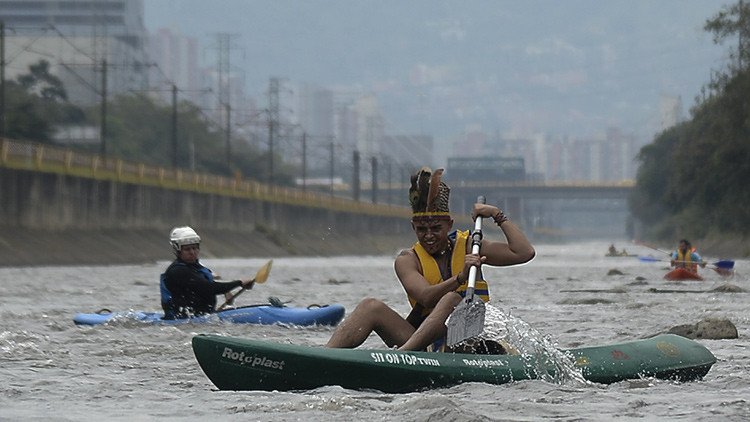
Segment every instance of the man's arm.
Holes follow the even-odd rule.
[[[503,232],[508,243],[483,239],[479,254],[487,257],[485,264],[493,266],[505,266],[526,263],[535,257],[535,250],[523,232],[515,224],[505,217],[501,210],[495,206],[486,204],[482,204],[476,203],[472,213],[473,218],[477,218],[480,216],[491,219],[487,222],[493,222],[496,224],[491,224],[483,225],[483,232],[488,233],[491,226],[498,225]]]
[[[703,268],[705,268],[706,264],[703,259],[698,253],[694,252],[693,251],[691,258],[695,263],[699,265]]]
[[[227,282],[210,282],[201,274],[185,266],[175,266],[168,271],[165,283],[170,292],[174,295],[181,291],[191,291],[201,296],[205,296],[222,294],[242,285],[242,281],[238,280]]]
[[[431,285],[423,276],[416,253],[412,250],[406,250],[401,252],[395,261],[394,266],[395,271],[398,278],[408,295],[416,300],[416,302],[426,308],[433,308],[444,295],[457,289],[462,283],[466,282],[468,275],[468,269],[461,273],[435,285]]]

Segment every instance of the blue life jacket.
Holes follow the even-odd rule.
[[[166,272],[173,266],[177,265],[188,266],[186,263],[176,259],[160,276],[160,290],[162,307],[165,313],[164,319],[175,319],[176,317],[173,310],[172,301],[172,295],[166,286]],[[214,277],[212,272],[207,268],[199,264],[199,268],[195,268],[204,275],[207,280],[214,282]]]

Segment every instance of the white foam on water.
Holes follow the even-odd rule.
[[[515,348],[526,362],[530,369],[538,374],[538,378],[554,384],[592,384],[583,377],[580,368],[576,367],[574,357],[568,352],[562,350],[558,347],[557,342],[548,336],[541,333],[522,320],[488,303],[486,306],[485,325],[484,331],[480,337],[485,339],[504,342]]]

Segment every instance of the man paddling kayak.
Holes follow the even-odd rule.
[[[405,319],[379,299],[365,298],[336,330],[326,346],[334,348],[353,348],[361,345],[373,331],[390,347],[398,347],[403,350],[423,350],[431,346],[439,349],[446,334],[446,320],[460,302],[466,291],[470,267],[483,265],[504,266],[525,263],[535,257],[535,251],[521,230],[496,206],[478,203],[473,206],[472,218],[492,218],[506,236],[507,243],[485,239],[481,240],[480,254],[471,254],[471,237],[469,231],[452,231],[454,222],[448,210],[450,189],[441,179],[443,170],[439,169],[434,172],[425,167],[411,177],[409,197],[413,212],[411,222],[417,241],[412,248],[401,252],[395,260],[394,269],[407,295],[413,311]],[[480,272],[478,272],[475,294],[485,301],[489,300],[489,289]]]
[[[705,268],[706,264],[696,250],[686,238],[679,241],[678,248],[671,253],[671,258],[670,265],[677,268],[683,268],[693,273],[697,273],[698,264],[703,268]]]
[[[217,282],[211,270],[200,264],[199,259],[201,238],[190,226],[175,227],[170,233],[170,243],[175,254],[176,258],[160,277],[161,304],[165,314],[164,319],[180,319],[214,312],[216,307],[216,295],[225,294],[237,287],[252,288],[255,279],[236,280],[228,282]]]

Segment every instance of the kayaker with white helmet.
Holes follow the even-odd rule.
[[[217,282],[212,271],[199,263],[200,245],[201,239],[194,229],[188,226],[174,227],[170,233],[170,243],[176,258],[160,277],[161,303],[165,314],[164,319],[179,319],[199,315],[214,313],[216,306],[216,295],[225,294],[237,287],[252,288],[255,279],[236,280],[228,282]]]

